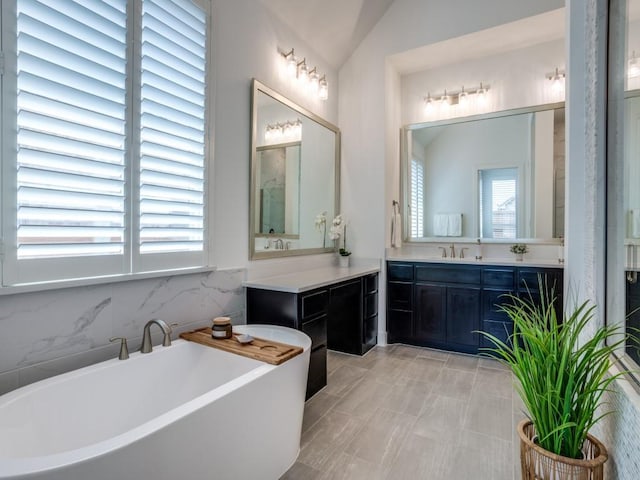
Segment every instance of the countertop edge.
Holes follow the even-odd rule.
[[[425,263],[448,265],[464,265],[491,266],[535,267],[538,268],[555,268],[564,269],[564,263],[542,260],[518,261],[507,259],[484,259],[480,260],[470,259],[453,259],[455,260],[440,258],[427,258],[416,256],[407,255],[405,256],[388,256],[384,261],[402,262]]]
[[[333,284],[349,280],[373,273],[379,273],[381,268],[377,265],[370,265],[368,266],[336,267],[316,268],[301,272],[294,273],[243,281],[242,285],[247,288],[251,288],[276,291],[290,293],[301,293]]]

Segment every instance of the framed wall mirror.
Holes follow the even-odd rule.
[[[252,139],[249,247],[251,260],[298,255],[313,254],[333,251],[333,244],[328,237],[331,220],[339,211],[340,132],[337,127],[296,104],[287,98],[254,79],[252,83]],[[325,217],[326,222],[316,220]]]
[[[470,241],[480,237],[485,242],[512,242],[518,240],[556,243],[564,234],[565,121],[564,116],[564,104],[559,103],[463,118],[408,125],[402,129],[402,188],[405,240],[411,242],[440,241]]]

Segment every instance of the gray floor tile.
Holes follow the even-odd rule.
[[[468,406],[468,400],[441,396],[434,393],[426,399],[424,408],[413,427],[413,433],[427,438],[447,444],[450,448],[456,445],[463,428]]]
[[[298,461],[323,472],[329,469],[335,461],[336,457],[345,450],[352,440],[358,436],[365,423],[362,419],[332,410],[320,419],[302,435],[301,448]]]
[[[467,399],[470,397],[474,382],[476,373],[454,369],[447,368],[443,368],[438,377],[434,382],[433,387],[433,392],[445,396],[460,399]]]
[[[392,466],[387,474],[386,479],[391,480],[441,479],[445,479],[447,451],[452,447],[446,442],[413,434],[409,434],[405,439],[401,449]]]
[[[416,381],[432,383],[436,381],[446,362],[444,361],[426,357],[418,356],[412,360],[403,373],[404,376]]]
[[[448,452],[445,478],[451,480],[486,479],[497,480],[511,480],[513,476],[513,463],[511,442],[501,440],[468,431],[461,437],[459,445]]]
[[[418,416],[424,408],[425,402],[432,390],[432,383],[417,381],[407,377],[400,377],[397,381],[394,387],[386,398],[381,404],[381,407],[395,412]]]
[[[458,354],[460,355],[449,355],[446,362],[446,367],[448,368],[470,372],[475,372],[478,366],[478,357],[467,355]]]
[[[382,469],[372,463],[354,456],[343,453],[341,453],[337,458],[331,468],[324,472],[320,479],[325,480],[380,480],[384,478]]]
[[[374,412],[385,400],[392,390],[389,385],[377,382],[374,380],[367,379],[360,382],[344,397],[333,407],[333,410],[362,418],[369,418]]]
[[[307,401],[305,405],[302,431],[304,432],[314,424],[334,406],[339,401],[341,397],[328,394],[323,391],[320,391]]]
[[[329,350],[327,353],[327,372],[330,373],[334,371],[339,367],[343,365],[348,359],[348,355],[342,353]]]
[[[509,371],[479,367],[477,371],[474,386],[474,391],[479,391],[486,392],[509,399],[511,399],[514,391],[513,385],[513,377]]]
[[[323,389],[323,392],[332,395],[343,396],[356,385],[368,373],[367,369],[356,367],[344,363],[328,374],[327,386]]]
[[[446,351],[427,348],[423,348],[418,354],[418,357],[425,357],[445,361],[448,359],[451,354]]]
[[[464,428],[471,431],[500,439],[511,443],[513,428],[512,415],[505,414],[511,409],[512,404],[511,399],[490,394],[484,391],[474,391],[470,398],[464,424]]]
[[[279,480],[316,480],[321,478],[321,472],[300,462],[296,462]]]

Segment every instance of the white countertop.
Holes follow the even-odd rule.
[[[425,257],[415,253],[405,252],[399,253],[388,253],[386,261],[404,261],[430,263],[453,264],[464,264],[486,266],[496,265],[501,266],[532,267],[553,268],[564,268],[564,264],[556,260],[536,259],[527,259],[525,255],[524,261],[517,261],[512,258],[483,258],[481,261],[474,258],[459,258]]]
[[[379,272],[380,268],[378,264],[368,264],[364,265],[355,265],[348,267],[343,267],[333,266],[303,270],[298,272],[267,277],[251,280],[243,281],[243,286],[247,287],[293,293],[299,293],[339,282],[348,280],[369,274]]]

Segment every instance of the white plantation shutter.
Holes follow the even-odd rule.
[[[2,3],[2,35],[5,72],[2,77],[3,249],[3,285],[171,269],[205,265],[205,189],[207,94],[206,96],[208,12],[191,0],[20,0]]]
[[[498,238],[513,239],[517,237],[517,180],[518,172],[517,168],[502,168],[498,169],[479,170],[480,188],[480,207],[482,231],[482,236],[488,238]]]
[[[412,157],[411,164],[411,183],[410,204],[411,208],[410,212],[411,216],[411,237],[424,237],[424,231],[424,166],[422,162]]]
[[[142,5],[141,89],[140,126],[140,159],[139,178],[140,194],[139,217],[139,251],[141,255],[141,265],[145,264],[144,255],[171,253],[169,262],[180,258],[180,252],[192,257],[194,264],[202,264],[204,225],[204,192],[206,85],[206,51],[207,25],[205,12],[190,2],[171,0],[143,0]]]
[[[13,280],[18,282],[92,274],[98,263],[106,263],[105,256],[112,258],[106,273],[121,273],[125,247],[126,63],[126,0],[92,1],[90,9],[84,2],[67,0],[58,2],[18,0],[16,6],[16,67],[15,71],[16,153],[14,222],[5,234],[5,242],[13,247],[9,261],[25,263]],[[81,266],[60,272],[60,257],[104,257],[86,262],[87,272],[81,272]]]

